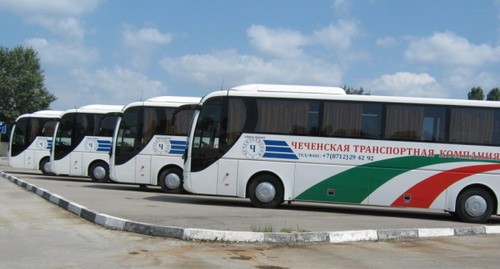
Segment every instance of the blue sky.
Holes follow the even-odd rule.
[[[162,0],[0,0],[0,45],[10,48],[20,45],[37,49],[44,71],[46,88],[59,99],[50,105],[54,109],[64,110],[88,104],[123,104],[160,95],[191,96],[203,96],[212,91],[248,83],[266,83],[362,87],[373,95],[436,97],[466,99],[467,93],[472,87],[479,86],[486,92],[500,85],[500,0],[314,0],[180,0],[174,1]]]

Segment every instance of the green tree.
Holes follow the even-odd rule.
[[[363,95],[370,95],[370,93],[365,93],[363,87],[361,87],[358,89],[351,87],[347,87],[345,84],[343,87],[344,91],[345,89],[346,94]]]
[[[468,94],[468,99],[471,100],[484,100],[484,93],[481,87],[473,87]]]
[[[494,101],[500,101],[500,88],[495,88],[491,90],[487,95],[487,100]]]
[[[44,83],[44,76],[37,53],[34,49],[20,46],[10,49],[0,46],[0,120],[7,122],[13,122],[19,115],[49,108],[50,103],[56,100],[56,97],[45,88]]]

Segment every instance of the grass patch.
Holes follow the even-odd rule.
[[[273,227],[270,225],[266,225],[262,227],[260,226],[253,226],[253,224],[250,228],[252,232],[256,232],[269,233],[273,232]]]
[[[296,228],[289,227],[285,227],[280,230],[280,232],[286,233],[301,232],[310,232],[310,231],[299,227],[298,225]]]
[[[258,226],[254,226],[253,224],[250,228],[252,232],[270,233],[275,231],[272,225]],[[298,227],[300,226],[298,226],[294,228],[292,227],[284,227],[279,230],[279,232],[285,233],[304,232],[309,232],[311,231]]]

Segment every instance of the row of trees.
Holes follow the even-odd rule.
[[[480,87],[474,87],[469,91],[468,95],[468,99],[471,100],[485,100],[485,96],[482,88]],[[493,101],[500,101],[500,88],[495,88],[491,90],[490,90],[486,96],[486,100]]]

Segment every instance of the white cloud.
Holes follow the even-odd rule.
[[[64,66],[72,66],[85,65],[96,62],[99,58],[99,54],[97,50],[93,48],[89,48],[79,43],[68,43],[56,41],[49,41],[43,38],[33,38],[25,41],[24,45],[31,47],[38,52],[41,62],[45,64],[50,64]]]
[[[434,64],[454,65],[473,66],[478,66],[491,63],[500,63],[500,46],[494,47],[490,45],[486,44],[475,45],[470,43],[467,39],[450,32],[446,32],[444,33],[436,33],[429,37],[418,39],[411,42],[405,53],[405,57],[410,60]]]
[[[296,31],[279,28],[275,29],[260,25],[253,25],[247,29],[247,35],[257,54],[239,54],[235,49],[220,50],[206,54],[193,54],[175,58],[164,58],[160,64],[169,75],[207,87],[219,87],[220,82],[224,80],[226,85],[235,85],[249,83],[280,83],[326,85],[341,85],[344,69],[337,64],[328,61],[334,54],[343,59],[358,59],[364,55],[362,52],[350,53],[352,40],[360,33],[357,23],[346,20],[315,31],[309,35]],[[305,47],[314,46],[314,54],[306,52]]]
[[[381,38],[378,38],[376,41],[376,45],[382,47],[391,47],[397,44],[397,42],[395,38],[391,37],[385,37]]]
[[[160,46],[168,45],[173,40],[173,35],[169,33],[162,33],[155,28],[148,27],[137,30],[130,25],[124,25],[122,31],[122,43],[124,51],[122,52],[129,60],[130,65],[136,68],[143,68],[148,64],[153,55]]]
[[[315,31],[312,36],[312,40],[316,43],[318,43],[328,48],[339,50],[350,49],[353,39],[360,34],[360,29],[357,23],[353,21],[347,20],[341,20],[335,25],[330,25],[322,29]]]
[[[124,25],[122,32],[122,41],[125,46],[134,47],[138,48],[149,45],[164,45],[170,43],[172,39],[172,35],[168,33],[164,34],[154,28],[142,28],[136,31],[132,26],[128,25]]]
[[[307,58],[293,59],[280,59],[266,60],[257,56],[239,54],[234,50],[215,51],[213,54],[187,55],[177,58],[166,58],[161,61],[161,65],[167,73],[172,76],[182,78],[194,82],[205,87],[218,88],[223,79],[226,85],[234,85],[250,83],[291,83],[325,85],[339,85],[342,77],[342,70],[338,66],[316,59]]]
[[[336,15],[339,16],[343,17],[350,16],[351,12],[351,6],[352,1],[344,0],[334,0],[333,3],[333,9]]]
[[[459,67],[450,69],[443,77],[443,81],[453,89],[460,89],[461,97],[465,98],[466,97],[465,93],[469,91],[473,87],[477,86],[482,87],[485,92],[490,90],[500,85],[500,79],[497,73],[489,71],[481,71],[479,72],[469,67]]]
[[[27,15],[38,14],[65,16],[76,16],[94,10],[99,5],[102,0],[50,0],[2,0],[0,3],[0,9],[7,9],[19,14],[23,14]]]
[[[84,41],[86,32],[79,17],[85,13],[92,11],[100,4],[101,0],[91,0],[87,1],[73,0],[48,0],[44,1],[22,0],[2,0],[0,3],[0,9],[6,9],[17,14],[29,23],[35,24],[57,35],[57,37],[49,39],[45,37],[41,37],[29,38],[24,41],[24,45],[32,47],[38,51],[42,63],[75,67],[81,65],[87,65],[99,60],[99,53],[97,49],[86,46]]]
[[[309,35],[304,34],[298,31],[283,29],[275,29],[260,25],[253,25],[247,30],[247,34],[253,47],[260,53],[267,56],[286,58],[302,57],[306,54],[303,48],[307,46],[317,46],[324,51],[333,51],[339,55],[346,55],[344,52],[350,49],[353,41],[360,33],[360,28],[356,22],[351,20],[340,20],[337,24],[333,24],[315,31]]]
[[[373,89],[372,94],[379,95],[401,96],[424,97],[445,97],[448,95],[442,86],[437,82],[435,78],[425,73],[418,74],[406,72],[398,72],[393,74],[385,74],[371,82],[369,88]]]
[[[150,79],[145,75],[116,65],[113,69],[101,68],[94,71],[90,71],[83,69],[77,69],[72,71],[72,75],[76,81],[73,90],[73,94],[68,98],[78,98],[78,106],[95,103],[94,104],[100,103],[125,105],[131,102],[149,98],[167,94],[167,87],[159,81]],[[59,100],[64,103],[74,103],[76,100]],[[86,103],[81,103],[83,99]],[[72,91],[67,89],[65,91]]]
[[[29,21],[35,23],[56,34],[57,34],[63,38],[71,41],[72,42],[76,42],[83,41],[85,34],[85,30],[82,26],[80,20],[77,18],[70,17],[62,18],[56,18],[44,16],[35,16],[31,18],[30,17]]]
[[[303,53],[300,47],[308,43],[307,38],[297,31],[282,29],[273,29],[259,25],[252,25],[247,31],[247,35],[249,38],[252,45],[259,51],[267,55],[286,58],[299,56]]]

